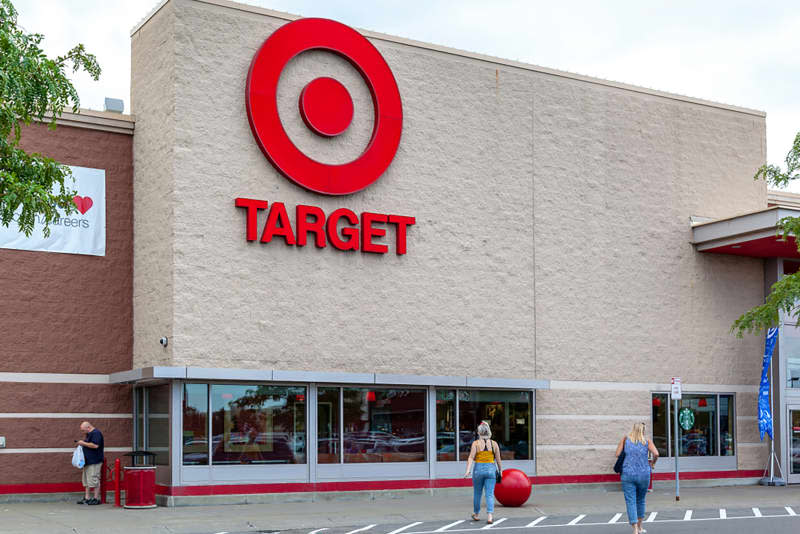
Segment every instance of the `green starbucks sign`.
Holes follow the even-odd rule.
[[[695,420],[695,416],[693,411],[690,408],[686,407],[680,410],[678,414],[679,423],[681,428],[686,431],[690,430],[694,426]]]

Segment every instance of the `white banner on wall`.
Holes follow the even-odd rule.
[[[49,252],[80,254],[101,256],[105,256],[106,228],[105,170],[70,166],[74,180],[74,185],[68,179],[65,184],[68,188],[76,190],[76,195],[73,199],[77,210],[69,216],[60,218],[50,225],[50,236],[45,238],[42,230],[44,226],[38,215],[32,234],[28,237],[19,230],[15,222],[11,222],[8,227],[0,226],[0,248]]]

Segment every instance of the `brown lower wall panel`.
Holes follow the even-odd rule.
[[[27,151],[41,153],[62,163],[106,170],[106,256],[95,256],[0,249],[0,293],[3,305],[0,312],[3,334],[0,338],[0,372],[107,373],[130,369],[132,364],[133,188],[132,136],[88,129],[62,126],[51,132],[45,124],[33,124],[23,129],[20,146]]]
[[[0,413],[132,413],[132,402],[131,385],[34,383],[10,383],[0,383]]]
[[[6,447],[10,449],[25,448],[53,448],[74,447],[74,440],[82,439],[86,435],[81,432],[79,426],[83,419],[30,418],[16,419],[0,418],[0,436],[6,436]],[[130,447],[132,443],[132,419],[95,419],[90,422],[100,430],[104,438],[105,447]]]
[[[81,483],[81,471],[71,465],[71,453],[34,453],[0,454],[0,491],[3,485],[20,484],[46,484],[72,482]],[[108,465],[113,466],[115,458],[120,458],[122,465],[130,465],[130,457],[125,457],[123,452],[107,452],[105,456],[107,460]]]

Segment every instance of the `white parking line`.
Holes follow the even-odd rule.
[[[376,524],[372,524],[358,529],[347,532],[346,534],[353,534],[364,531],[368,530],[376,526]]]
[[[614,515],[608,522],[610,524],[616,523],[621,517],[622,515],[622,513],[618,513]]]
[[[762,515],[759,509],[760,508],[753,507],[752,510],[754,516],[757,517],[762,517]]]
[[[540,525],[548,516],[542,516],[523,526],[498,526],[494,531],[511,531],[535,527],[544,527],[546,528],[572,526],[598,526],[607,525],[607,522],[592,522],[580,523],[586,516],[584,513],[572,519],[569,523],[562,523],[550,525]],[[754,520],[764,518],[784,518],[793,516],[798,517],[797,513],[789,507],[785,507],[788,514],[772,514],[762,515],[758,517],[753,515],[728,518],[726,509],[719,509],[719,517],[691,518],[690,521],[698,522],[728,520],[733,521]],[[454,526],[464,522],[466,520],[460,520],[435,530],[411,531],[405,531],[401,534],[434,534],[445,531],[449,534],[463,533],[468,534],[478,529],[466,527],[447,530]],[[687,510],[683,519],[662,519],[658,521],[652,521],[659,523],[670,523],[686,521],[686,518],[691,510]],[[648,520],[654,515],[651,513]]]
[[[790,516],[795,516],[796,514],[794,510],[791,507],[787,506],[786,505],[785,509]]]
[[[686,521],[690,521],[692,517],[692,510],[686,510],[683,520]]]
[[[439,528],[434,531],[435,532],[443,532],[450,528],[451,527],[455,526],[464,522],[466,520],[459,520]]]
[[[575,525],[579,522],[584,518],[586,517],[586,514],[581,514],[567,524],[568,525]]]
[[[493,527],[498,524],[502,523],[502,522],[506,521],[507,518],[501,518],[497,520],[496,520],[491,524],[489,524],[481,528],[482,530],[489,529]]]
[[[654,521],[658,513],[659,512],[651,512],[649,516],[646,520],[647,521],[644,521],[649,523]]]
[[[541,516],[533,521],[526,525],[525,528],[528,528],[536,526],[539,523],[543,521],[548,517],[546,516]]]
[[[307,534],[316,534],[323,531],[328,530],[327,526],[326,528],[321,528],[310,532]]]
[[[387,534],[399,534],[399,533],[404,531],[417,525],[422,524],[422,522],[415,522],[397,529],[390,532]],[[315,533],[311,533],[309,534],[313,534]]]

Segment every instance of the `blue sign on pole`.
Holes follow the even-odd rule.
[[[778,333],[778,327],[768,329],[766,338],[765,349],[763,360],[762,374],[759,391],[758,402],[758,417],[760,437],[763,442],[765,431],[773,440],[773,422],[770,401],[770,363]]]

